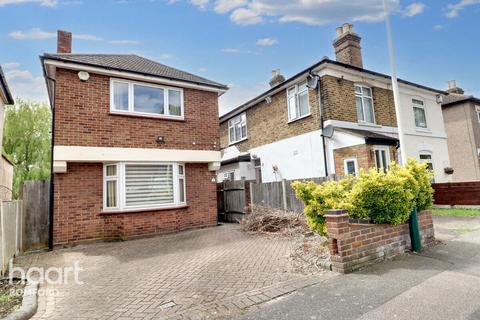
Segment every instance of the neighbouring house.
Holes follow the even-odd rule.
[[[443,104],[442,108],[446,131],[448,136],[448,144],[451,166],[453,170],[453,181],[457,182],[480,181],[480,99],[473,96],[465,95],[463,90],[457,86],[456,81],[449,81],[448,95],[443,97]]]
[[[336,61],[326,58],[287,79],[276,69],[273,73],[269,90],[220,117],[222,165],[217,174],[217,181],[246,179],[266,182],[319,177],[331,175],[357,174],[361,168],[366,169],[373,167],[386,170],[392,160],[399,160],[399,152],[406,152],[407,156],[428,162],[435,175],[435,180],[441,182],[448,181],[452,178],[443,170],[450,165],[447,144],[447,139],[441,109],[440,98],[445,92],[407,81],[399,80],[403,129],[406,139],[405,146],[399,146],[396,116],[390,76],[363,68],[360,36],[354,32],[353,25],[345,24],[337,30],[337,37],[333,43],[336,55]]]
[[[11,161],[4,155],[3,150],[3,136],[5,116],[5,105],[13,105],[14,101],[5,78],[2,68],[0,66],[0,149],[1,153],[0,162],[0,200],[12,200],[13,176],[13,165]]]
[[[57,54],[45,53],[40,57],[46,80],[53,113],[53,168],[54,190],[53,223],[54,244],[59,245],[99,239],[123,239],[215,225],[217,221],[215,172],[220,166],[218,110],[218,97],[228,89],[225,85],[134,55],[126,54],[72,54],[72,33],[58,31]]]

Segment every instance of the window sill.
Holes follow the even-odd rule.
[[[376,128],[380,128],[383,126],[374,123],[362,122],[358,122],[358,125],[361,126]]]
[[[247,138],[249,137],[242,139],[235,142],[233,142],[229,143],[229,146],[232,146],[240,143],[249,139]]]
[[[308,114],[303,116],[292,120],[290,120],[286,123],[288,124],[304,119],[309,117],[313,115],[310,113]]]
[[[415,128],[415,131],[425,133],[432,133],[432,131],[430,129],[426,128],[417,128],[419,127]]]
[[[175,121],[180,122],[184,122],[186,121],[184,117],[176,117],[170,116],[149,114],[131,113],[114,111],[110,111],[109,114],[115,116],[136,117],[141,118],[145,118],[163,120]]]
[[[185,209],[189,207],[189,206],[185,204],[186,205],[181,205],[165,207],[147,208],[126,209],[118,210],[105,210],[100,213],[100,215],[110,215],[123,214],[138,213],[142,213],[156,211],[164,211],[181,209]]]

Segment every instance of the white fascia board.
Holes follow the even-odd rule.
[[[59,61],[50,59],[46,59],[43,63],[47,66],[52,66],[72,70],[81,71],[85,71],[97,74],[105,75],[109,76],[148,82],[162,84],[179,87],[196,89],[205,91],[214,92],[221,94],[226,92],[228,90],[207,86],[194,84],[192,83],[180,81],[170,80],[159,77],[145,75],[141,75],[136,73],[125,71],[118,71],[105,68],[89,66],[81,64],[66,62]]]
[[[172,162],[195,163],[213,163],[221,161],[221,151],[197,150],[186,150],[138,148],[92,147],[72,146],[54,146],[54,161],[65,162]]]

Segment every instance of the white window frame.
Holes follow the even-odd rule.
[[[223,173],[223,181],[235,181],[235,171],[228,171]],[[230,175],[233,175],[233,180],[230,180]]]
[[[309,89],[307,85],[307,81],[305,80],[295,85],[290,87],[286,91],[287,103],[288,123],[293,122],[302,119],[311,115],[311,110],[309,93]],[[299,98],[300,94],[305,92],[307,93],[307,98],[308,110],[307,114],[303,115],[298,115],[300,109]],[[291,116],[291,107],[295,108],[295,116],[293,119]],[[293,107],[290,102],[290,98],[294,98],[295,104]],[[305,85],[305,89],[299,92],[299,89],[301,85]],[[289,91],[294,90],[293,96]]]
[[[373,151],[373,159],[375,163],[375,168],[378,170],[383,169],[385,172],[389,170],[389,166],[391,161],[390,158],[390,148],[386,146],[374,146]],[[378,167],[377,162],[376,155],[376,151],[379,151],[381,155],[382,150],[383,151],[385,152],[385,159],[386,163],[382,164],[385,167]]]
[[[476,113],[478,122],[480,123],[480,106],[476,105],[475,107],[475,111]]]
[[[427,110],[425,106],[425,102],[423,99],[417,98],[412,98],[412,102],[411,100],[412,106],[413,116],[415,128],[418,130],[428,130],[429,128],[428,121]],[[425,117],[425,121],[426,125],[425,127],[421,127],[417,126],[415,115],[415,108],[422,109],[424,113]],[[414,103],[414,100],[421,102],[423,103],[421,105],[419,104]]]
[[[144,162],[140,163],[136,162],[119,162],[115,163],[105,163],[103,166],[103,212],[122,211],[133,211],[161,209],[175,208],[178,207],[185,206],[187,202],[186,185],[186,169],[185,164],[173,162]],[[173,185],[174,199],[173,203],[133,206],[126,206],[126,194],[125,185],[126,181],[125,176],[125,167],[128,165],[140,165],[138,164],[151,165],[172,165],[173,171]],[[113,207],[107,208],[106,204],[107,198],[107,182],[112,180],[117,180],[117,206]],[[106,174],[107,166],[111,166],[114,165],[117,167],[117,177],[107,177]],[[179,190],[180,186],[179,180],[183,178],[184,184],[183,186],[184,190],[184,201],[180,201],[180,195]],[[179,175],[179,167],[183,166],[183,175]]]
[[[120,114],[141,116],[150,117],[170,119],[184,120],[184,92],[182,88],[173,87],[156,85],[148,83],[128,80],[114,78],[110,78],[110,113],[115,114]],[[159,89],[164,89],[164,114],[151,113],[145,112],[139,112],[134,110],[134,86],[137,85]],[[115,109],[114,100],[114,83],[122,83],[128,85],[128,110],[121,110]],[[169,90],[176,91],[180,92],[180,105],[181,115],[170,115],[169,104]]]
[[[248,133],[247,118],[246,113],[242,113],[242,114],[236,116],[228,121],[228,129],[229,143],[230,145],[238,143],[247,139],[248,139]],[[234,128],[234,132],[235,130],[235,125],[240,122],[240,127],[241,137],[239,140],[235,140],[235,133],[233,137],[231,135],[231,128]],[[246,136],[242,137],[242,127],[245,126],[245,135]],[[242,117],[244,117],[244,120],[242,120]],[[239,118],[241,120],[238,122]]]
[[[373,88],[369,86],[364,84],[356,83],[355,85],[354,83],[354,88],[355,98],[357,97],[361,98],[362,102],[362,106],[363,120],[358,117],[358,112],[355,104],[355,112],[357,112],[357,119],[359,123],[366,124],[376,124],[376,119],[374,102],[373,95]],[[371,122],[365,121],[365,110],[364,99],[370,99],[371,101],[373,118],[373,122]],[[371,97],[365,96],[363,93],[364,88],[365,88],[369,89],[371,93]],[[360,88],[362,93],[357,93],[356,87],[357,88],[358,87]],[[356,100],[355,103],[356,105]]]
[[[344,172],[345,176],[349,175],[348,170],[348,168],[347,163],[352,162],[354,163],[355,171],[355,176],[358,176],[359,171],[358,166],[357,158],[346,158],[348,159],[344,159]]]

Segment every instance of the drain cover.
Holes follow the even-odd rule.
[[[173,307],[176,306],[176,303],[172,302],[174,301],[170,301],[164,304],[160,305],[160,308],[163,310],[165,310]]]

